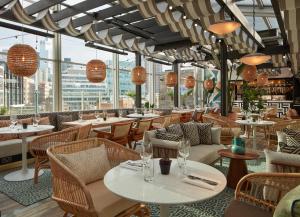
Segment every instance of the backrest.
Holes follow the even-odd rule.
[[[87,114],[83,114],[82,117],[83,120],[91,120],[96,118],[94,113],[89,113]]]
[[[140,120],[137,125],[137,129],[138,129],[136,133],[139,134],[140,134],[150,129],[152,123],[152,119],[146,119],[144,120]]]
[[[162,125],[164,128],[169,126],[171,123],[171,115],[167,115],[169,116],[164,116],[164,121]]]
[[[113,135],[114,139],[115,138],[127,137],[131,128],[133,122],[124,122],[120,123],[116,123],[112,125],[111,131]]]
[[[172,114],[171,117],[171,124],[179,124],[180,122],[180,114]]]
[[[84,125],[80,127],[79,128],[77,138],[77,140],[80,140],[89,138],[92,126],[92,124],[86,124],[88,125]]]

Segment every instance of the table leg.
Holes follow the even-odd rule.
[[[256,150],[257,149],[256,144],[256,126],[253,126],[253,149]]]
[[[235,189],[238,183],[242,177],[248,174],[247,166],[245,161],[244,160],[231,158],[227,176],[227,186],[231,188]]]
[[[24,136],[22,136],[22,169],[8,174],[3,178],[7,181],[22,181],[26,180],[33,179],[34,175],[34,169],[28,169],[27,164],[27,144],[26,137]],[[43,174],[43,173],[42,169],[39,173],[39,176]]]
[[[161,204],[160,207],[160,217],[169,217],[170,216],[169,205],[163,204]]]

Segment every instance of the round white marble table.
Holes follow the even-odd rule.
[[[18,125],[14,128],[6,127],[0,128],[0,135],[8,135],[15,134],[19,136],[22,140],[22,169],[8,174],[3,178],[7,181],[22,181],[32,179],[34,176],[34,169],[28,169],[27,164],[27,145],[26,134],[27,134],[46,131],[51,130],[55,127],[51,125],[37,125],[39,126],[28,125],[27,129],[22,129],[22,125]],[[44,172],[40,171],[39,175],[40,175]]]
[[[145,113],[144,115],[136,113],[131,114],[127,115],[128,118],[135,118],[139,119],[146,118],[152,118],[161,117],[157,114],[151,113]]]
[[[187,165],[188,173],[196,173],[217,181],[218,183],[214,190],[210,190],[189,184],[183,181],[184,176],[178,166],[176,159],[172,159],[171,169],[169,175],[161,175],[159,165],[159,159],[154,159],[155,165],[154,180],[151,182],[144,182],[142,171],[137,171],[128,169],[118,166],[107,172],[104,178],[104,184],[110,191],[121,197],[131,200],[143,203],[150,203],[160,205],[160,217],[169,217],[169,205],[186,204],[206,200],[215,196],[224,190],[227,183],[225,176],[218,170],[208,165],[193,161],[187,161]]]
[[[272,121],[267,121],[263,120],[261,121],[257,121],[253,122],[252,120],[236,120],[235,122],[240,125],[249,126],[253,127],[252,128],[252,133],[253,133],[252,137],[252,141],[253,149],[255,150],[257,149],[256,144],[256,127],[260,126],[258,127],[272,126],[276,123]]]

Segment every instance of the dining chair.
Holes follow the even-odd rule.
[[[165,120],[165,117],[163,116],[159,116],[161,117],[153,118],[152,121],[151,129],[157,129],[162,128],[163,124]]]
[[[143,139],[144,133],[146,131],[150,130],[152,122],[152,119],[145,119],[137,122],[136,126],[131,128],[129,143],[130,143],[131,145],[134,140],[134,144],[133,149],[135,150],[137,142]]]
[[[103,177],[95,176],[87,182],[83,175],[88,175],[97,173],[100,168],[110,169],[118,165],[122,162],[129,160],[137,160],[141,158],[138,153],[114,142],[104,139],[91,138],[84,140],[80,140],[57,146],[50,147],[47,151],[50,161],[52,172],[52,189],[53,187],[52,199],[57,202],[61,209],[65,212],[64,217],[66,217],[70,214],[77,217],[128,217],[132,216],[145,217],[150,217],[149,209],[145,205],[122,198],[109,191],[104,184]],[[92,165],[88,166],[79,163],[75,168],[76,161],[81,162],[83,157],[90,157],[90,150],[100,152],[102,158],[94,156],[95,158],[88,161]],[[72,160],[65,157],[72,155]],[[92,163],[97,161],[96,168]],[[93,172],[95,168],[97,171]]]
[[[82,116],[82,120],[91,120],[96,118],[94,113],[86,113],[88,114],[83,114]]]
[[[95,128],[92,130],[97,133],[97,137],[100,138],[104,138],[113,141],[117,143],[125,146],[128,144],[130,148],[132,148],[130,143],[129,142],[129,135],[133,122],[118,122],[120,123],[115,123],[111,125],[111,129],[109,133],[109,131],[104,131],[100,129]]]
[[[75,127],[71,127],[73,128],[68,128],[59,132],[56,132],[39,136],[34,139],[29,143],[28,147],[31,154],[35,159],[35,163],[34,166],[35,170],[34,175],[34,183],[37,184],[38,182],[38,176],[40,169],[45,168],[50,168],[49,163],[49,159],[46,152],[47,148],[68,142],[76,140],[78,135],[79,128]]]
[[[91,132],[92,126],[92,124],[85,124],[87,125],[83,125],[79,127],[78,131],[77,140],[80,140],[89,138]]]
[[[171,114],[171,117],[170,124],[179,124],[180,123],[180,119],[181,115],[179,114]]]

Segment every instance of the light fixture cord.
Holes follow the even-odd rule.
[[[253,0],[253,36],[255,39],[255,0]]]

